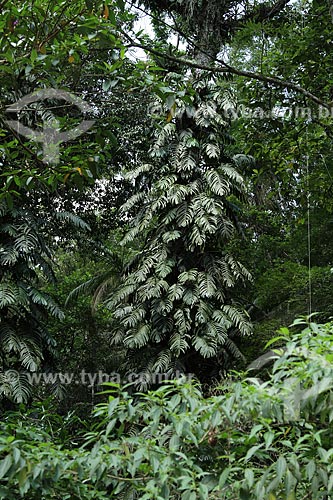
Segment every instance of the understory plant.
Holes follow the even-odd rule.
[[[332,420],[333,416],[333,324],[318,325],[310,321],[298,320],[293,325],[299,331],[293,335],[287,327],[279,331],[285,345],[283,349],[276,350],[276,359],[269,379],[263,383],[256,377],[238,374],[218,388],[214,396],[204,399],[199,384],[192,380],[178,379],[160,386],[157,390],[142,394],[131,394],[127,387],[109,384],[106,391],[109,399],[95,408],[96,425],[88,434],[82,446],[72,449],[53,441],[50,433],[35,426],[13,426],[11,421],[1,424],[0,498],[8,500],[23,498],[31,500],[68,499],[169,499],[175,500],[220,499],[231,500],[238,498],[251,500],[300,499],[323,499],[332,494],[333,476]]]

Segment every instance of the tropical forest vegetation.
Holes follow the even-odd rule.
[[[333,500],[333,96],[333,0],[73,0],[0,0],[0,500],[149,500]]]

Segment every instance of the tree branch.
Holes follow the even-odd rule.
[[[180,57],[176,57],[166,53],[161,52],[147,45],[137,42],[131,38],[128,34],[121,30],[121,32],[124,37],[129,43],[131,47],[139,48],[159,57],[167,59],[178,64],[197,69],[214,73],[232,74],[254,80],[260,81],[291,90],[292,90],[304,96],[313,102],[327,109],[331,109],[331,103],[327,103],[318,97],[302,87],[294,83],[281,78],[249,71],[240,70],[229,65],[219,58],[214,61],[224,67],[222,67],[211,65],[200,64],[193,60]]]
[[[257,15],[253,11],[245,17],[246,21],[250,20],[254,20],[257,22],[262,22],[268,19],[270,19],[283,10],[290,1],[291,0],[278,0],[272,7],[263,5],[259,7],[259,11]]]

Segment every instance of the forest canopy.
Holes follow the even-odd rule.
[[[331,498],[333,483],[330,440],[331,398],[333,255],[332,153],[333,75],[333,5],[331,1],[285,0],[249,1],[183,0],[111,1],[23,0],[19,5],[5,0],[0,1],[0,292],[0,404],[3,432],[0,465],[0,498],[117,498],[224,499]],[[298,401],[293,416],[283,414],[288,397]],[[109,382],[109,394],[101,394],[104,382]]]

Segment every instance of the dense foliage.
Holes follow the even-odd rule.
[[[94,430],[85,435],[83,446],[71,448],[58,444],[58,437],[53,427],[59,424],[52,415],[40,408],[36,410],[38,420],[24,418],[23,424],[17,428],[15,414],[2,423],[0,472],[1,482],[0,497],[8,499],[26,498],[47,500],[53,498],[89,499],[124,498],[188,500],[214,498],[232,499],[323,498],[332,492],[333,484],[332,456],[333,376],[332,370],[333,326],[297,321],[296,326],[304,325],[303,330],[294,335],[286,327],[280,331],[285,344],[282,356],[280,352],[267,381],[239,376],[239,380],[230,380],[215,390],[217,394],[204,399],[199,384],[183,379],[163,385],[156,391],[134,395],[114,384],[108,387],[109,401],[96,406]]]
[[[105,1],[95,0],[23,0],[19,3],[0,0],[0,251],[0,499],[170,499],[329,500],[333,493],[332,406],[333,271],[332,136],[332,1],[302,0],[222,0]],[[279,329],[278,351],[267,351]],[[106,393],[100,393],[104,380],[111,380]]]
[[[121,342],[129,349],[130,369],[143,368],[148,381],[154,373],[166,373],[173,370],[192,371],[192,367],[200,363],[197,354],[204,358],[218,356],[224,347],[238,353],[229,336],[230,330],[236,327],[242,335],[248,335],[251,329],[247,318],[237,306],[232,290],[237,280],[249,279],[249,272],[227,252],[227,244],[237,228],[236,208],[237,198],[244,197],[244,181],[237,170],[237,159],[228,158],[222,127],[225,123],[220,109],[223,96],[216,85],[205,84],[203,76],[199,82],[189,82],[183,92],[182,102],[177,103],[176,123],[163,124],[152,147],[151,157],[154,162],[137,167],[125,175],[136,184],[136,192],[121,208],[124,213],[136,206],[137,212],[130,229],[122,241],[132,243],[139,234],[145,234],[144,248],[129,264],[120,286],[104,303],[112,310],[115,320],[115,343]]]

